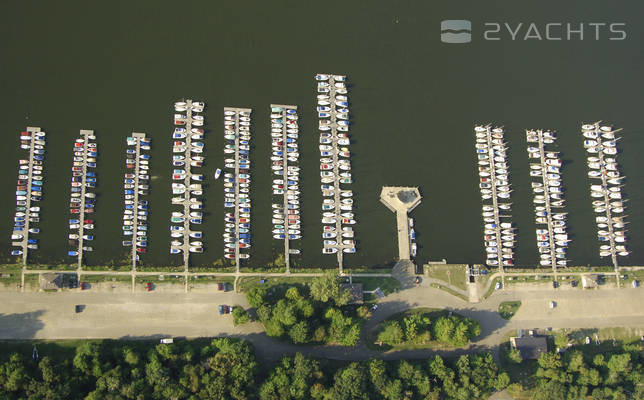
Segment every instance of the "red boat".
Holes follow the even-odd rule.
[[[146,249],[144,248],[137,247],[136,250],[136,252],[141,253],[146,253]]]
[[[84,222],[84,224],[93,224],[94,222],[93,220],[89,219],[85,219]]]
[[[94,209],[92,208],[88,208],[90,209],[85,209],[85,213],[93,213],[94,211]]]
[[[70,212],[73,214],[78,214],[80,213],[80,209],[70,209]]]

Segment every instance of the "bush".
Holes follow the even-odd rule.
[[[394,345],[402,343],[404,334],[402,329],[397,321],[389,321],[383,324],[383,329],[378,335],[378,341],[385,343],[389,345]]]
[[[511,362],[517,364],[521,363],[523,360],[519,350],[515,348],[511,348],[507,353],[506,358]]]
[[[240,306],[236,305],[238,306],[234,306],[232,314],[233,315],[233,319],[234,325],[241,325],[246,323],[250,321],[250,316],[248,312]]]

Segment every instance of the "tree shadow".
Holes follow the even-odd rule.
[[[44,314],[44,310],[39,310],[25,313],[5,314],[0,314],[0,339],[29,339],[34,338],[36,333],[44,327],[44,323],[39,318]]]

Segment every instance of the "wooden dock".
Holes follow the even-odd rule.
[[[335,245],[323,245],[324,249],[334,248],[337,249],[337,258],[339,273],[343,275],[343,260],[344,250],[355,247],[355,245],[344,245],[342,235],[343,231],[342,222],[343,217],[341,207],[342,203],[341,188],[341,180],[339,164],[339,153],[338,120],[338,112],[336,104],[336,97],[337,93],[336,80],[333,74],[328,74],[328,89],[330,116],[328,120],[330,123],[325,125],[331,129],[322,132],[330,132],[332,143],[330,144],[333,148],[331,157],[333,166],[333,196],[335,208],[335,232],[337,232],[336,241]],[[325,121],[324,119],[320,118],[320,122]],[[338,81],[338,83],[344,83],[344,81]]]
[[[554,279],[557,280],[558,265],[558,260],[556,256],[556,249],[557,249],[553,224],[554,220],[552,212],[552,208],[559,208],[559,206],[553,206],[551,199],[551,192],[550,179],[548,179],[548,165],[546,162],[546,154],[544,139],[544,130],[529,130],[525,132],[529,136],[535,136],[537,139],[539,158],[539,163],[541,174],[541,178],[540,180],[543,186],[544,205],[546,214],[546,222],[545,224],[548,231],[548,253],[550,257],[549,259],[553,272]],[[537,225],[542,225],[542,223],[536,222]],[[541,240],[537,240],[537,242],[541,242]],[[535,196],[538,194],[536,191]],[[540,255],[545,253],[540,253]]]
[[[239,186],[240,182],[239,181],[240,168],[239,137],[241,131],[246,131],[241,129],[240,122],[240,113],[246,113],[250,114],[253,110],[249,108],[224,107],[224,111],[234,112],[234,133],[235,137],[234,142],[234,157],[235,161],[234,168],[234,205],[235,235],[234,233],[235,247],[235,268],[238,274],[240,270],[241,264],[239,241],[240,239],[239,224],[240,215]],[[248,130],[248,135],[250,135],[250,131]]]
[[[34,168],[35,143],[36,139],[35,134],[41,132],[40,127],[27,127],[26,131],[30,133],[31,137],[29,141],[29,152],[28,163],[26,167],[28,170],[27,178],[26,203],[25,218],[25,222],[22,233],[23,235],[23,239],[12,243],[13,247],[20,247],[22,252],[22,261],[23,269],[28,264],[28,251],[29,253],[28,243],[30,234],[29,230],[31,226],[30,218],[32,213],[30,209],[32,206],[32,200],[31,191],[34,172]],[[24,169],[21,164],[18,169]]]
[[[383,187],[380,196],[380,201],[390,210],[396,214],[398,243],[399,251],[399,261],[411,260],[411,245],[409,219],[407,215],[412,211],[421,203],[422,198],[418,187]]]
[[[513,250],[510,248],[503,246],[502,232],[503,228],[501,226],[501,222],[509,223],[509,221],[501,221],[501,217],[509,219],[510,215],[501,213],[499,205],[499,192],[497,186],[497,170],[495,164],[495,154],[494,146],[500,146],[505,149],[505,143],[503,138],[504,132],[502,128],[492,128],[488,125],[483,128],[479,127],[475,128],[476,133],[485,133],[485,138],[484,142],[487,146],[487,150],[484,154],[488,155],[489,167],[489,179],[491,187],[491,198],[492,204],[495,236],[495,240],[497,244],[497,250],[496,257],[490,258],[490,253],[487,253],[487,242],[486,245],[486,259],[496,259],[500,271],[503,276],[505,258],[503,257],[504,249]],[[501,141],[501,145],[494,144],[493,140]],[[512,258],[508,258],[508,263],[512,264]],[[492,138],[495,134],[501,138]],[[509,207],[511,203],[506,203],[505,206]],[[484,225],[487,223],[484,220]]]
[[[131,137],[136,138],[135,148],[134,187],[134,191],[133,208],[134,216],[132,229],[133,233],[132,238],[131,254],[132,262],[132,270],[135,272],[138,258],[137,247],[139,220],[138,214],[139,210],[139,191],[140,179],[139,179],[141,172],[140,168],[141,162],[141,141],[146,139],[146,133],[132,132]]]
[[[288,126],[286,122],[287,118],[287,110],[297,111],[297,106],[293,105],[271,104],[271,109],[278,107],[282,108],[281,114],[283,123],[282,124],[283,159],[283,174],[282,178],[284,182],[283,204],[284,220],[284,230],[285,234],[284,243],[284,251],[285,269],[286,273],[290,273],[290,247],[289,230],[291,226],[289,220],[288,195],[290,191],[288,183],[289,180],[288,173],[289,162],[288,157],[287,138],[288,140],[287,132]],[[275,113],[272,110],[271,113]]]
[[[87,161],[89,149],[88,148],[90,137],[94,136],[94,131],[81,129],[79,134],[84,141],[83,143],[82,168],[81,182],[80,211],[78,215],[79,222],[78,236],[79,234],[78,245],[77,266],[79,277],[82,270],[83,257],[84,251],[83,249],[84,245],[84,229],[86,199],[87,187],[87,175],[88,161]]]
[[[598,152],[596,153],[601,167],[599,168],[601,184],[604,189],[603,191],[604,195],[603,200],[605,204],[605,216],[607,219],[608,239],[609,239],[608,243],[610,247],[610,257],[614,267],[616,276],[617,286],[620,287],[620,279],[618,259],[618,252],[616,248],[617,245],[615,239],[616,235],[613,223],[613,213],[611,210],[612,206],[610,204],[611,201],[609,187],[609,178],[607,174],[605,155],[603,149],[603,140],[602,135],[604,127],[600,127],[600,122],[596,122],[594,125],[594,130],[597,134],[597,139],[596,137]],[[618,130],[609,130],[613,133],[620,131]],[[618,139],[610,139],[614,141]],[[616,158],[616,154],[612,158]],[[619,201],[623,201],[620,197]]]

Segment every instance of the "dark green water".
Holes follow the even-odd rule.
[[[0,200],[0,247],[6,259],[14,203],[18,134],[26,125],[41,126],[48,135],[40,246],[32,261],[54,262],[65,260],[72,142],[80,129],[95,129],[100,149],[95,251],[86,261],[90,264],[107,263],[123,254],[121,230],[125,137],[134,130],[152,136],[150,246],[144,262],[159,265],[179,264],[181,258],[168,255],[169,239],[172,102],[184,96],[207,102],[206,175],[223,164],[223,106],[253,107],[252,265],[259,266],[273,259],[279,243],[271,239],[269,103],[297,104],[300,108],[303,234],[301,266],[332,266],[336,258],[321,255],[320,201],[314,76],[315,72],[346,73],[351,83],[352,156],[359,253],[345,258],[348,266],[385,264],[396,256],[395,218],[377,199],[382,185],[419,185],[425,200],[414,212],[421,260],[446,258],[451,262],[482,262],[484,255],[472,125],[490,122],[507,127],[515,219],[519,229],[516,265],[532,265],[537,259],[524,128],[555,129],[559,134],[558,145],[565,163],[563,174],[572,243],[568,251],[573,264],[607,264],[599,256],[579,124],[602,119],[624,129],[618,161],[625,176],[631,257],[619,259],[625,264],[643,264],[644,232],[644,175],[640,158],[644,148],[644,57],[643,2],[557,2],[358,2],[330,1],[322,3],[241,1],[231,2],[86,2],[1,2],[0,7],[0,127],[4,142],[0,155],[4,192]],[[549,22],[627,22],[627,40],[541,41],[482,41],[483,22],[535,22],[542,27]],[[211,182],[206,192],[205,254],[193,258],[195,265],[208,265],[223,254],[223,191],[220,183]],[[462,45],[441,44],[438,36],[442,19],[469,19],[473,21],[474,42]]]

